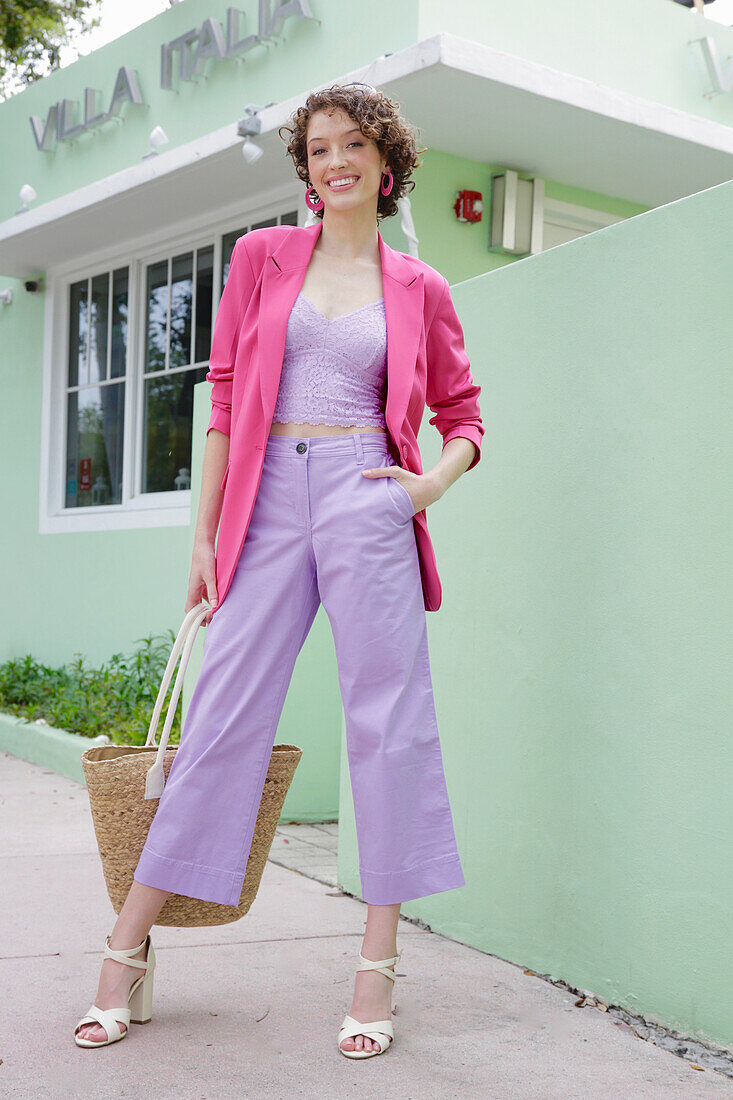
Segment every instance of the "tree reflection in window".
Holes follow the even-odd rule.
[[[148,266],[147,281],[146,365],[144,381],[144,435],[141,480],[141,491],[145,493],[178,491],[190,488],[193,406],[193,386],[206,378],[212,333],[213,293],[213,245],[208,245]]]
[[[112,272],[103,272],[72,284],[69,290],[70,321],[67,355],[67,416],[65,506],[69,508],[116,504],[122,501],[125,382],[127,366],[128,269],[123,267]]]

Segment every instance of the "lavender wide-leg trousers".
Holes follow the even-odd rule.
[[[239,902],[260,800],[282,709],[297,657],[322,601],[332,627],[345,720],[363,900],[372,904],[394,904],[465,885],[454,832],[437,725],[427,643],[427,629],[410,495],[393,477],[364,478],[362,469],[395,464],[383,433],[365,432],[319,437],[268,436],[261,479],[245,541],[227,596],[207,627],[201,668],[185,717],[180,743],[133,878],[153,887],[224,904]]]

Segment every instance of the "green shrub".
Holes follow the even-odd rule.
[[[174,632],[170,630],[162,635],[152,635],[135,641],[141,645],[129,656],[115,654],[98,669],[86,666],[81,653],[75,653],[72,662],[60,668],[52,668],[34,660],[30,655],[0,664],[0,709],[32,721],[42,718],[51,726],[92,738],[104,732],[116,744],[145,744],[155,701],[175,638]],[[179,698],[169,740],[170,745],[180,742],[181,702]],[[159,720],[156,744],[160,738],[174,679],[174,675]]]

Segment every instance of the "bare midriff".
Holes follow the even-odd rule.
[[[375,432],[385,435],[384,429],[376,426],[345,426],[313,424],[281,423],[273,421],[270,430],[270,435],[283,435],[301,437],[328,436],[370,432]]]

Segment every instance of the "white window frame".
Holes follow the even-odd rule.
[[[141,494],[140,490],[143,429],[145,302],[144,276],[148,264],[194,249],[213,245],[213,327],[221,294],[222,238],[229,232],[297,210],[299,225],[305,224],[307,212],[302,201],[302,190],[289,185],[272,191],[268,203],[243,207],[241,201],[222,209],[205,223],[172,225],[151,236],[132,238],[124,225],[120,227],[120,239],[125,243],[115,252],[92,250],[46,272],[46,295],[44,321],[43,393],[39,491],[39,534],[191,525],[191,490]],[[69,314],[69,285],[100,271],[129,267],[128,300],[129,317],[125,379],[123,453],[123,503],[67,508],[65,504]]]
[[[134,383],[133,403],[134,407],[132,430],[133,440],[131,448],[130,474],[132,481],[130,507],[164,509],[177,508],[183,492],[188,497],[187,503],[190,510],[190,490],[149,493],[143,493],[141,488],[144,426],[145,348],[146,304],[144,300],[147,268],[160,262],[167,262],[168,268],[167,277],[171,277],[171,263],[174,256],[213,246],[213,302],[218,303],[221,292],[220,280],[221,264],[221,232],[210,232],[191,237],[171,248],[167,244],[147,251],[135,258],[135,285],[139,298],[132,338],[135,342],[135,357],[138,367]],[[195,270],[193,271],[194,291],[192,303],[192,317],[195,317]],[[184,368],[177,368],[175,373],[196,370],[192,364]],[[166,363],[169,359],[170,344],[166,349]],[[212,327],[216,312],[215,304],[212,313]],[[128,343],[128,360],[130,352]]]
[[[544,204],[543,219],[545,223],[587,234],[628,219],[626,216],[617,215],[557,199],[545,197]]]

